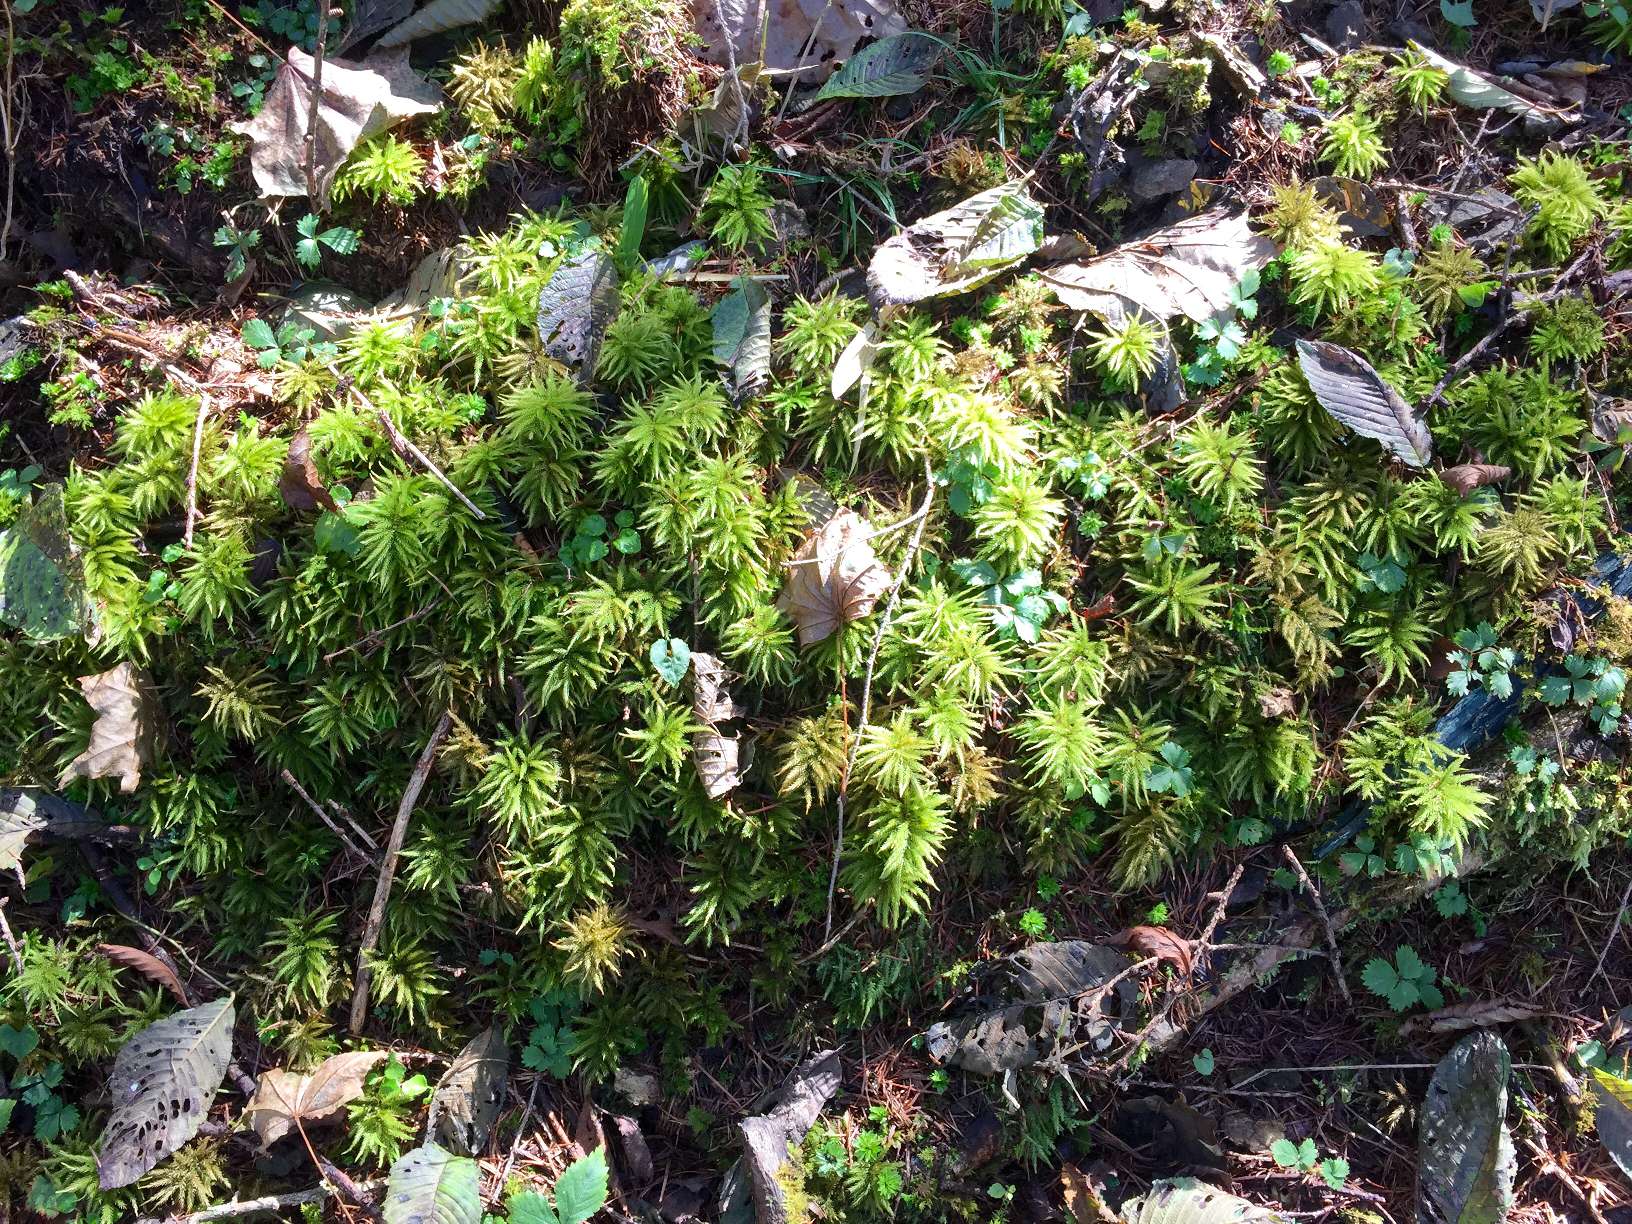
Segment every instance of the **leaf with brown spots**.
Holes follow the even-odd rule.
[[[148,952],[132,947],[104,943],[97,945],[97,951],[116,964],[134,970],[165,988],[185,1007],[191,1006],[186,990],[173,968]]]
[[[340,508],[324,486],[311,457],[311,440],[307,430],[303,427],[290,441],[279,483],[279,491],[288,507],[297,511],[309,511],[319,505],[331,513],[338,513]]]
[[[1511,468],[1501,465],[1470,463],[1447,468],[1439,474],[1442,481],[1461,496],[1465,497],[1478,488],[1506,480],[1511,474]]]
[[[1105,939],[1106,944],[1117,947],[1127,947],[1130,951],[1146,957],[1154,957],[1173,966],[1180,974],[1189,975],[1193,965],[1193,958],[1189,941],[1183,939],[1165,927],[1146,925],[1136,925]]]

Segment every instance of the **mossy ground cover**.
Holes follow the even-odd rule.
[[[902,7],[899,28],[818,92],[696,42],[690,9],[667,0],[516,4],[414,41],[411,64],[446,100],[345,152],[329,201],[258,201],[242,121],[277,95],[284,49],[319,44],[311,5],[14,3],[4,385],[0,727],[8,971],[0,987],[0,1173],[15,1210],[110,1221],[196,1212],[230,1198],[339,1187],[289,1211],[351,1219],[420,1167],[432,1088],[470,1037],[492,1026],[511,1058],[461,1211],[570,1213],[588,1166],[555,1182],[580,1147],[612,1153],[611,1218],[732,1218],[718,1202],[741,1122],[812,1052],[839,1049],[844,1085],[776,1181],[793,1219],[1080,1219],[1181,1172],[1290,1211],[1385,1219],[1412,1212],[1419,1112],[1432,1068],[1470,1027],[1500,1032],[1513,1052],[1514,1219],[1605,1217],[1632,1196],[1590,1103],[1627,1074],[1614,1016],[1627,999],[1625,714],[1632,604],[1588,583],[1623,547],[1632,204],[1626,192],[1624,12],[1592,3],[1539,21],[1526,5],[1447,5],[1401,33],[1379,12],[1343,52],[1324,10],[1230,3],[1105,12],[1037,3]],[[944,1058],[924,1031],[988,1003],[991,962],[1020,949],[1072,939],[1123,948],[1136,998],[1110,1031],[994,1078]],[[155,1021],[230,993],[231,1067],[193,1137],[128,1185],[106,1188],[112,1060]],[[256,1078],[369,1051],[345,1100],[260,1151]],[[1504,711],[1478,740],[1455,740],[1440,720],[1461,701]],[[385,301],[319,312],[300,292],[321,279]],[[331,57],[370,5],[335,16]],[[1250,957],[1298,945],[1259,979]],[[93,204],[61,202],[76,175]]]

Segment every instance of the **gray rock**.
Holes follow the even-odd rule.
[[[1325,27],[1329,43],[1341,50],[1351,50],[1367,41],[1370,27],[1363,6],[1358,0],[1342,0],[1328,15]]]
[[[1198,167],[1194,160],[1174,158],[1148,162],[1135,169],[1131,177],[1129,188],[1135,200],[1148,201],[1181,191],[1194,180]]]

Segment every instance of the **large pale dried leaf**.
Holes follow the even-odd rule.
[[[1362,357],[1341,346],[1324,341],[1298,340],[1299,363],[1314,396],[1329,414],[1358,434],[1381,442],[1388,451],[1411,467],[1425,467],[1432,459],[1432,440],[1429,431],[1410,406]]]
[[[604,333],[619,308],[617,267],[609,254],[593,246],[563,261],[540,292],[537,320],[538,335],[547,353],[568,366],[579,367],[581,378],[591,377]]]
[[[867,269],[868,292],[875,306],[907,304],[962,292],[980,285],[1037,250],[1043,239],[1043,207],[1018,183],[1008,183],[976,194],[947,210],[923,218],[878,246]]]
[[[1263,1208],[1208,1184],[1188,1177],[1155,1182],[1148,1193],[1122,1205],[1122,1219],[1129,1224],[1269,1224],[1285,1224],[1288,1218],[1280,1213]]]
[[[1440,479],[1448,486],[1464,497],[1480,487],[1498,483],[1511,477],[1511,468],[1501,465],[1470,463],[1453,466],[1440,472]]]
[[[103,1134],[98,1161],[99,1185],[105,1190],[128,1186],[191,1138],[202,1124],[231,1057],[231,1039],[235,1016],[231,995],[157,1020],[130,1039],[116,1055],[108,1086],[113,1107]]]
[[[56,640],[82,632],[85,622],[85,603],[81,570],[70,543],[61,487],[55,484],[41,491],[36,499],[23,507],[10,527],[0,532],[0,620],[17,628],[34,640]]]
[[[339,507],[324,485],[311,457],[311,440],[307,429],[301,428],[291,440],[285,458],[278,488],[287,506],[296,511],[309,511],[320,505],[327,511],[338,513]]]
[[[770,336],[771,332],[771,307],[769,295],[763,285],[751,278],[739,277],[730,292],[715,306],[711,316],[714,358],[727,369],[733,393],[739,401],[760,391],[769,381],[771,370]]]
[[[693,754],[698,774],[709,799],[721,799],[741,785],[740,758],[740,736],[724,734],[711,728],[696,733],[693,738]]]
[[[363,1095],[365,1076],[388,1055],[382,1051],[338,1053],[326,1059],[310,1074],[299,1074],[280,1069],[265,1070],[258,1078],[256,1092],[245,1108],[246,1117],[265,1150],[299,1125],[303,1127],[319,1126],[339,1120],[347,1104]]]
[[[762,64],[770,71],[787,74],[804,84],[827,80],[837,63],[849,59],[862,38],[882,38],[905,32],[907,27],[892,0],[692,0],[694,25],[703,42],[702,58],[719,66]]]
[[[319,201],[326,204],[335,175],[344,161],[361,142],[413,116],[437,111],[441,102],[440,90],[410,69],[405,52],[373,56],[359,64],[340,59],[326,59],[322,73],[323,101],[317,110],[315,176]],[[302,196],[307,194],[305,139],[314,91],[313,59],[298,47],[292,47],[265,96],[263,107],[252,120],[229,126],[251,140],[251,167],[258,188],[264,196]]]
[[[1411,46],[1429,63],[1446,73],[1449,78],[1447,89],[1454,100],[1473,109],[1497,109],[1522,116],[1547,128],[1579,118],[1579,115],[1552,106],[1535,97],[1528,97],[1516,91],[1526,89],[1516,82],[1499,83],[1491,76],[1443,57],[1431,49],[1412,42]]]
[[[807,539],[795,556],[777,606],[795,622],[802,647],[823,641],[843,625],[867,615],[892,582],[891,575],[877,557],[868,539],[868,525],[852,511],[841,511]]]
[[[496,1028],[489,1028],[472,1039],[455,1058],[437,1085],[429,1107],[427,1126],[428,1136],[457,1154],[475,1156],[482,1150],[503,1105],[510,1055],[502,1033]]]
[[[64,769],[58,784],[63,785],[76,777],[95,778],[118,776],[122,793],[133,793],[139,783],[142,767],[150,760],[157,738],[159,718],[157,703],[144,672],[126,661],[103,673],[78,678],[86,700],[97,716],[92,728],[89,745]]]
[[[749,1118],[738,1124],[752,1181],[757,1220],[789,1220],[780,1173],[790,1159],[790,1148],[797,1148],[818,1119],[825,1104],[842,1084],[842,1069],[837,1051],[819,1053],[798,1067],[778,1095],[777,1104],[765,1114]]]
[[[1419,1118],[1418,1220],[1440,1224],[1499,1224],[1512,1209],[1516,1166],[1510,1133],[1505,1120],[1511,1060],[1505,1044],[1492,1032],[1483,1029],[1464,1038],[1437,1064]]]
[[[390,1168],[383,1208],[386,1224],[479,1224],[482,1215],[479,1188],[479,1168],[474,1160],[452,1154],[434,1143],[427,1143],[401,1156]]]
[[[431,0],[431,2],[381,36],[376,45],[381,48],[391,48],[405,45],[416,39],[484,21],[500,8],[501,0]]]
[[[1138,308],[1165,321],[1181,314],[1198,323],[1211,319],[1231,306],[1231,292],[1249,272],[1262,268],[1277,252],[1270,238],[1251,232],[1246,213],[1216,209],[1201,213],[1121,246],[1099,258],[1042,269],[1041,276],[1062,303],[1071,309],[1093,312],[1114,322]]]
[[[173,967],[147,951],[127,946],[103,943],[97,945],[97,951],[114,963],[132,969],[168,990],[184,1008],[192,1004],[184,986]]]

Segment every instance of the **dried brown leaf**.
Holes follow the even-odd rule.
[[[1173,966],[1181,974],[1187,975],[1192,971],[1193,959],[1190,943],[1165,927],[1146,925],[1135,925],[1104,940],[1107,945],[1126,948],[1144,957],[1154,957]]]
[[[1268,719],[1284,717],[1296,712],[1296,699],[1291,690],[1285,687],[1276,687],[1260,694],[1258,698],[1258,704],[1261,717]]]
[[[741,716],[743,709],[735,703],[725,685],[727,673],[725,666],[716,656],[703,652],[693,652],[691,656],[693,685],[693,711],[698,721],[710,726]]]
[[[1442,1034],[1534,1019],[1548,1014],[1547,1010],[1506,999],[1495,999],[1444,1007],[1412,1018],[1400,1028],[1401,1036],[1422,1032]]]
[[[798,69],[800,83],[824,82],[837,64],[849,58],[862,38],[881,38],[905,32],[907,25],[892,0],[692,0],[694,25],[703,42],[701,58],[722,67],[760,63],[768,70],[792,75]]]
[[[868,615],[892,581],[891,575],[877,557],[867,537],[868,526],[854,511],[841,511],[808,538],[795,555],[784,589],[776,605],[796,623],[801,645],[807,647],[823,641],[843,625]]]
[[[97,950],[115,964],[134,970],[167,989],[183,1007],[190,1007],[191,1003],[183,984],[172,967],[152,954],[137,948],[104,943],[97,946]]]
[[[122,793],[133,793],[140,781],[141,769],[151,757],[157,737],[158,721],[157,703],[144,673],[128,661],[102,673],[78,678],[85,698],[97,715],[88,746],[64,770],[57,785],[61,786],[78,777],[95,778],[118,776]]]
[[[256,1091],[246,1107],[245,1115],[265,1149],[295,1128],[321,1125],[338,1120],[347,1104],[363,1094],[365,1077],[375,1065],[388,1056],[382,1050],[336,1054],[328,1058],[309,1074],[299,1074],[280,1069],[265,1070],[258,1078]]]
[[[1477,488],[1501,482],[1511,476],[1511,468],[1501,465],[1470,463],[1447,468],[1439,474],[1442,481],[1464,498]]]
[[[472,1039],[454,1059],[437,1085],[428,1111],[427,1132],[430,1138],[457,1154],[475,1156],[480,1154],[502,1107],[510,1056],[502,1034],[497,1028],[489,1028]]]
[[[307,430],[303,427],[291,439],[284,463],[279,483],[279,492],[288,506],[295,511],[309,511],[320,505],[327,511],[338,513],[339,507],[324,485],[311,457],[311,440]]]

